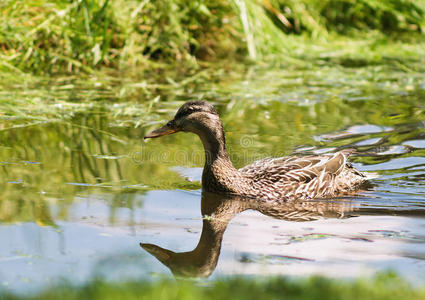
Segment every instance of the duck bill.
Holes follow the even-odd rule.
[[[179,131],[178,129],[170,127],[171,126],[165,125],[147,134],[144,138],[144,139],[151,138],[155,138],[163,136],[172,134]]]

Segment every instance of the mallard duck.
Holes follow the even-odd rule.
[[[222,123],[216,110],[212,105],[204,101],[189,101],[180,107],[173,119],[163,126],[147,134],[144,138],[155,138],[179,132],[191,132],[197,134],[203,143],[205,155],[205,163],[202,176],[202,190],[212,192],[234,194],[277,201],[285,201],[295,199],[327,198],[339,196],[357,190],[367,179],[366,175],[355,169],[347,160],[352,151],[344,150],[330,155],[308,156],[293,156],[277,158],[268,158],[257,161],[240,169],[236,169],[232,164],[226,150],[225,134]]]

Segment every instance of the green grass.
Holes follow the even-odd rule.
[[[4,296],[4,300],[21,299],[60,299],[64,300],[79,299],[183,299],[234,299],[306,299],[310,300],[319,299],[381,299],[385,300],[398,299],[412,299],[416,300],[425,299],[425,287],[413,287],[403,280],[390,273],[377,276],[371,280],[365,280],[347,281],[314,277],[303,279],[289,279],[282,277],[264,279],[236,278],[216,281],[207,286],[185,281],[176,282],[168,280],[153,283],[145,282],[133,282],[114,284],[101,281],[95,281],[83,287],[72,287],[68,285],[60,286],[49,289],[35,296],[23,297],[8,295]]]
[[[425,28],[425,0],[352,1],[348,0],[304,1],[284,0],[251,0],[213,1],[209,0],[133,1],[84,0],[78,1],[10,0],[0,3],[0,70],[21,74],[25,72],[40,74],[91,72],[97,69],[126,69],[136,67],[155,69],[179,65],[179,69],[184,72],[222,59],[241,60],[248,58],[261,61],[272,55],[287,63],[302,63],[308,55],[321,53],[314,48],[327,45],[326,51],[332,51],[334,42],[344,43],[371,38],[369,32],[373,32],[374,43],[365,45],[372,53],[375,45],[389,41],[404,44],[415,44],[423,40]],[[350,49],[361,51],[363,44]]]
[[[232,30],[227,30],[223,19],[231,19],[231,8],[223,1],[206,1],[202,0],[186,2],[181,0],[169,1],[110,1],[106,0],[58,1],[49,1],[45,0],[29,1],[12,0],[0,3],[0,49],[1,67],[8,70],[20,71],[30,71],[35,73],[76,72],[81,71],[90,72],[98,66],[114,68],[149,64],[149,68],[157,62],[184,61],[189,66],[194,57],[215,56],[215,49],[228,47],[221,40],[231,39]]]

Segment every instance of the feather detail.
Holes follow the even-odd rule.
[[[354,190],[367,179],[365,175],[352,167],[348,160],[348,155],[352,153],[344,150],[331,155],[275,158],[269,158],[255,162],[238,170],[242,174],[245,179],[250,181],[251,191],[244,194],[252,194],[255,196],[278,199],[318,198],[331,197],[347,193]]]

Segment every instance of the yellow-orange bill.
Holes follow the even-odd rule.
[[[178,131],[178,130],[175,129],[168,126],[169,125],[165,125],[147,134],[144,138],[144,139],[151,138],[155,138],[167,135],[172,134]]]

